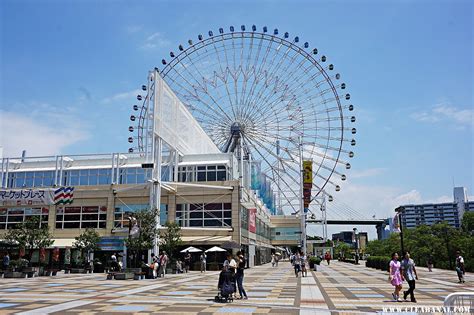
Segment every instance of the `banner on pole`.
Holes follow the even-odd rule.
[[[391,230],[392,232],[399,233],[401,232],[400,225],[401,224],[400,219],[399,213],[398,213],[394,216]]]
[[[54,194],[54,189],[50,188],[46,188],[42,189],[0,189],[0,204],[4,206],[9,206],[32,205],[53,205],[54,203],[53,192]]]
[[[252,208],[248,210],[249,214],[248,221],[248,231],[254,233],[256,233],[256,216],[257,210],[256,208]]]

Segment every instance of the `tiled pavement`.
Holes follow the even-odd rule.
[[[444,298],[449,294],[455,292],[474,292],[474,274],[466,274],[466,284],[457,284],[458,279],[455,271],[449,271],[437,269],[433,269],[433,272],[428,272],[427,268],[420,267],[416,268],[420,279],[416,283],[415,297],[418,303],[404,302],[400,303],[392,302],[391,292],[393,292],[393,288],[388,281],[388,273],[373,269],[367,268],[363,265],[357,265],[335,262],[331,262],[330,267],[324,263],[319,267],[318,272],[314,273],[318,285],[330,310],[343,310],[349,312],[382,312],[383,308],[393,306],[398,307],[435,306],[439,307],[443,305]],[[409,289],[405,282],[403,290]]]
[[[163,279],[151,280],[129,281],[106,280],[104,274],[82,275],[60,275],[56,277],[44,277],[29,279],[0,279],[0,314],[20,313],[25,314],[45,314],[49,313],[64,314],[121,314],[130,313],[187,314],[241,314],[258,313],[285,314],[317,314],[367,312],[380,312],[384,306],[412,303],[394,303],[390,301],[391,287],[387,281],[387,274],[360,266],[334,262],[329,266],[321,266],[317,272],[308,273],[308,278],[296,278],[288,262],[281,262],[277,269],[268,265],[247,269],[244,280],[249,300],[238,300],[228,304],[214,303],[213,299],[216,294],[218,272],[208,272],[204,274],[197,272],[182,275],[168,275]],[[418,304],[426,306],[434,305],[441,306],[445,295],[459,290],[474,291],[474,287],[467,285],[461,286],[457,284],[455,272],[437,271],[430,273],[420,268],[420,280],[417,284],[417,294]],[[467,284],[474,282],[474,275],[467,275]]]

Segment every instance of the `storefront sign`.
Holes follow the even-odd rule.
[[[98,245],[101,250],[108,251],[122,251],[124,246],[124,239],[120,237],[102,237],[98,243],[97,245]]]
[[[50,205],[54,204],[54,189],[48,188],[43,189],[0,189],[0,205],[7,206],[33,205]]]
[[[256,233],[256,217],[257,209],[255,208],[252,208],[248,209],[249,214],[248,223],[248,228],[249,232]]]
[[[303,161],[303,190],[304,208],[309,208],[309,205],[311,201],[311,192],[313,180],[312,167],[312,163],[314,163],[310,160],[305,160],[307,161]]]

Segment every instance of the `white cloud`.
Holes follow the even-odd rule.
[[[165,38],[163,34],[159,32],[156,32],[149,36],[148,36],[143,44],[140,48],[146,50],[151,50],[153,49],[166,47],[170,45],[170,41],[169,40]]]
[[[53,155],[61,153],[64,148],[79,141],[87,139],[89,135],[74,114],[67,112],[53,112],[45,114],[38,111],[31,111],[28,116],[22,113],[2,111],[0,113],[1,126],[0,129],[0,146],[4,147],[3,157],[16,157],[21,155],[22,150],[26,150],[28,156]],[[46,103],[38,106],[41,107],[50,107]]]
[[[417,121],[430,123],[434,123],[438,122],[445,121],[451,122],[463,126],[474,126],[474,110],[470,109],[460,109],[449,104],[438,104],[432,108],[428,111],[416,112],[410,115],[411,118]]]
[[[143,29],[143,25],[130,25],[125,27],[125,31],[129,34],[134,34],[142,30]]]
[[[387,170],[384,168],[370,168],[372,169],[368,169],[357,171],[358,170],[351,171],[349,175],[347,175],[351,178],[361,178],[377,176],[382,174]]]
[[[138,89],[135,90],[126,92],[123,92],[113,95],[105,98],[101,100],[101,103],[106,104],[114,103],[118,103],[124,101],[130,102],[131,101],[135,100],[136,96],[142,92]]]

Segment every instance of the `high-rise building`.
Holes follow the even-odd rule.
[[[423,224],[430,225],[445,221],[453,227],[458,228],[461,226],[462,217],[465,211],[474,211],[474,202],[467,199],[467,191],[465,187],[455,187],[453,192],[454,198],[453,202],[439,203],[416,204],[403,205],[405,210],[402,213],[402,225],[407,228],[412,228]]]
[[[467,191],[465,187],[454,187],[453,194],[454,198],[454,202],[457,204],[458,214],[458,215],[461,221],[465,211],[465,206],[468,202],[467,195]]]

